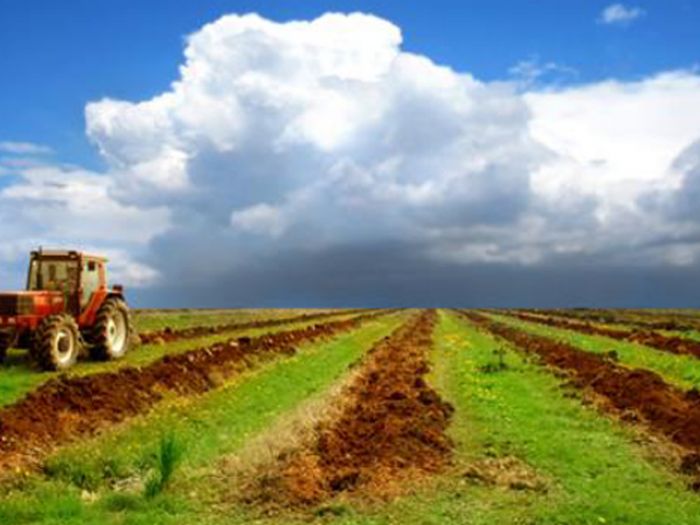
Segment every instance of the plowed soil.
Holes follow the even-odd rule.
[[[249,491],[248,501],[258,504],[280,505],[286,508],[314,505],[340,494],[361,491],[363,495],[383,496],[409,475],[433,473],[444,467],[449,461],[452,443],[445,433],[453,411],[452,406],[442,400],[436,392],[426,384],[424,377],[429,370],[427,354],[432,344],[432,333],[436,319],[435,311],[428,311],[410,321],[369,351],[356,378],[344,392],[338,415],[318,425],[312,442],[299,449],[283,454],[271,468],[271,474],[260,476]]]
[[[160,359],[143,368],[127,367],[114,372],[103,373],[82,377],[63,377],[49,381],[16,403],[0,410],[0,474],[10,468],[34,465],[57,446],[72,439],[92,434],[109,424],[120,422],[131,416],[147,411],[168,394],[187,395],[201,393],[216,387],[225,379],[263,359],[282,354],[290,355],[296,353],[296,346],[357,328],[365,321],[389,313],[384,311],[254,338],[240,338]]]
[[[582,388],[590,388],[608,401],[611,407],[627,414],[634,413],[652,429],[661,433],[677,444],[695,453],[700,452],[700,393],[695,390],[684,392],[667,383],[658,375],[648,370],[625,368],[602,355],[590,353],[551,339],[523,332],[511,326],[493,321],[486,317],[472,312],[461,312],[466,318],[527,352],[538,355],[542,362],[567,372],[571,375],[573,385]]]
[[[688,316],[678,313],[661,315],[649,312],[635,311],[628,313],[623,310],[580,310],[576,309],[570,310],[531,310],[534,312],[543,315],[590,321],[598,323],[631,325],[646,330],[658,330],[681,331],[700,330],[700,324],[697,317]],[[643,320],[638,317],[659,316],[658,319],[651,318],[647,320]]]
[[[311,314],[304,314],[286,318],[258,320],[207,326],[200,326],[177,329],[167,327],[162,330],[139,333],[139,340],[140,344],[165,343],[183,339],[190,339],[232,331],[239,330],[261,328],[267,328],[289,324],[308,322],[361,313],[370,313],[372,310],[362,309],[357,309]]]
[[[623,340],[655,348],[664,351],[677,354],[686,354],[700,357],[700,341],[673,336],[667,336],[651,331],[634,330],[630,331],[600,326],[585,322],[553,317],[544,317],[521,312],[503,312],[509,315],[522,320],[559,328],[563,328],[591,335],[601,335],[619,340]]]

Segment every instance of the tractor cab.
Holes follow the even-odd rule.
[[[62,309],[80,319],[89,307],[93,299],[101,292],[106,294],[107,288],[106,266],[107,258],[89,255],[73,251],[31,251],[27,285],[27,292],[47,292],[63,300]]]

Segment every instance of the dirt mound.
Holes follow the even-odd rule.
[[[653,429],[665,435],[674,442],[691,451],[700,451],[700,398],[695,391],[685,392],[667,383],[657,374],[648,370],[626,368],[601,355],[590,353],[551,339],[523,332],[506,324],[495,322],[484,316],[469,312],[461,312],[469,320],[512,343],[520,349],[538,355],[544,363],[566,371],[570,374],[572,384],[581,388],[589,388],[605,398],[611,407],[625,413],[634,412]]]
[[[117,371],[80,377],[63,376],[46,383],[18,402],[0,410],[0,471],[22,464],[34,463],[58,445],[76,437],[91,434],[108,424],[118,422],[147,410],[169,394],[184,395],[205,392],[219,385],[222,380],[262,359],[282,354],[293,355],[298,345],[353,329],[365,321],[386,314],[380,312],[357,317],[254,338],[240,338],[180,354],[167,356],[143,368],[125,367]]]
[[[138,337],[140,344],[161,344],[177,340],[194,338],[217,334],[224,332],[247,329],[266,328],[289,324],[307,322],[360,313],[371,313],[373,310],[361,309],[326,312],[310,314],[304,314],[286,318],[258,320],[207,326],[199,326],[180,329],[174,329],[167,327],[162,330],[152,331],[141,333]]]
[[[426,384],[424,377],[429,370],[427,354],[432,344],[432,333],[436,317],[435,311],[428,311],[402,327],[369,351],[356,378],[343,394],[343,403],[337,416],[318,425],[313,442],[300,449],[283,454],[270,472],[258,479],[248,492],[247,501],[259,504],[280,504],[285,507],[317,504],[338,494],[362,490],[364,494],[380,496],[386,493],[408,474],[422,474],[436,472],[448,463],[453,443],[444,433],[454,409]]]
[[[676,354],[686,354],[700,357],[700,342],[675,336],[668,336],[647,330],[636,330],[632,331],[600,326],[585,322],[553,317],[546,317],[515,311],[503,312],[513,317],[526,321],[554,327],[567,329],[591,335],[600,335],[619,340],[632,342]]]

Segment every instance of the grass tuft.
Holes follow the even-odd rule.
[[[492,353],[496,361],[491,361],[479,367],[480,372],[488,374],[500,372],[509,368],[505,361],[506,351],[503,347],[499,347],[494,349]]]
[[[183,457],[185,450],[184,446],[178,441],[173,433],[168,433],[161,438],[159,448],[157,468],[153,475],[147,480],[144,490],[144,496],[148,499],[153,498],[161,493],[167,487],[171,480],[177,466]]]

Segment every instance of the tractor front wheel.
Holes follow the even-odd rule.
[[[46,370],[65,370],[74,365],[80,353],[80,342],[78,325],[70,315],[53,315],[43,319],[35,333],[32,354],[42,368]]]
[[[16,338],[15,338],[14,334],[5,332],[0,332],[0,363],[3,363],[6,357],[8,351],[13,345]]]
[[[107,298],[96,315],[95,323],[91,335],[90,340],[93,345],[91,351],[92,357],[99,360],[112,360],[122,358],[129,349],[132,332],[131,318],[128,307],[124,301],[116,297]]]

